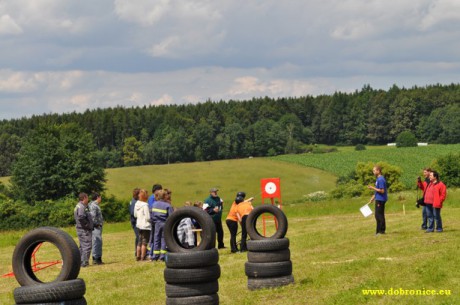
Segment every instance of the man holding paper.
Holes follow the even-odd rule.
[[[385,217],[384,213],[385,209],[385,204],[387,200],[387,188],[386,181],[381,172],[381,167],[376,164],[373,168],[373,174],[377,177],[376,181],[375,186],[369,185],[368,188],[375,191],[369,202],[369,204],[375,200],[375,208],[376,230],[376,235],[385,234],[386,228]]]

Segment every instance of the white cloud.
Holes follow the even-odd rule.
[[[163,94],[160,98],[153,100],[150,103],[150,105],[156,105],[154,106],[165,105],[172,104],[173,102],[173,98],[168,94]]]
[[[9,16],[10,15],[5,14],[0,17],[0,35],[5,35],[10,34],[14,35],[21,34],[23,31],[21,27],[16,23],[14,19]]]

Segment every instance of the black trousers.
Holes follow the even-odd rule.
[[[228,219],[227,218],[226,223],[228,228],[230,232],[230,242],[231,252],[237,252],[238,250],[236,239],[237,234],[238,230],[238,223],[239,222]]]
[[[385,201],[380,201],[376,200],[375,203],[375,209],[376,229],[376,233],[385,233],[386,229],[385,216]]]
[[[240,247],[240,249],[243,253],[243,251],[247,251],[247,245],[246,243],[247,237],[246,222],[248,215],[246,215],[242,217],[241,225],[242,229],[241,240]]]
[[[223,248],[224,246],[224,241],[223,243],[224,235],[223,228],[221,219],[218,220],[214,220],[214,223],[216,227],[217,238],[218,244],[218,248]]]

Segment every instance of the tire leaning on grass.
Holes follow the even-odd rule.
[[[197,207],[183,207],[178,209],[167,218],[164,229],[164,238],[169,252],[184,252],[208,250],[212,248],[215,244],[216,230],[213,220],[205,211]],[[181,220],[185,218],[191,218],[196,220],[202,229],[201,236],[201,241],[198,246],[190,249],[183,248],[180,243],[177,236],[177,229]]]
[[[182,268],[200,268],[215,265],[219,262],[219,257],[218,252],[216,248],[213,248],[209,250],[198,251],[180,252],[176,253],[170,252],[166,253],[165,262],[167,268],[177,269]]]
[[[286,235],[288,227],[288,223],[287,218],[283,211],[277,207],[273,205],[268,204],[264,204],[253,209],[248,216],[246,222],[246,229],[248,234],[252,240],[274,239],[278,239],[282,238]],[[273,215],[277,221],[277,230],[272,236],[266,237],[262,235],[258,232],[256,226],[257,220],[263,213],[268,213]]]
[[[216,265],[201,268],[183,269],[174,269],[168,268],[164,269],[164,279],[166,283],[171,284],[196,283],[216,281],[219,278],[221,273],[220,266],[216,264]]]
[[[77,279],[61,282],[45,283],[36,285],[19,287],[13,290],[15,302],[19,304],[41,303],[45,303],[79,299],[83,297],[86,291],[85,282],[81,279]]]
[[[247,245],[248,251],[255,252],[266,252],[284,250],[289,248],[289,239],[287,238],[282,238],[280,239],[271,239],[253,240],[249,240],[247,241]]]
[[[43,283],[36,276],[33,271],[32,264],[32,254],[37,246],[44,242],[48,242],[57,247],[61,255],[62,261],[62,268],[56,279],[51,283],[77,279],[80,269],[81,259],[79,249],[72,237],[67,233],[57,228],[51,227],[41,227],[30,231],[23,236],[16,246],[13,253],[12,262],[13,271],[17,281],[22,286],[36,285]]]
[[[248,277],[255,278],[265,278],[276,277],[287,276],[292,274],[292,261],[285,261],[281,262],[259,263],[255,263],[245,262],[245,273]]]
[[[189,297],[175,298],[171,298],[167,297],[166,300],[166,305],[194,305],[198,304],[203,305],[218,305],[219,303],[219,298],[218,294],[212,294],[210,295],[204,295]]]
[[[265,263],[276,262],[289,261],[290,259],[290,251],[289,249],[285,249],[283,250],[264,252],[255,252],[249,251],[247,252],[247,256],[248,262],[253,263]]]
[[[267,288],[273,288],[288,285],[294,282],[294,278],[291,274],[286,276],[277,277],[269,278],[252,278],[248,277],[248,283],[247,285],[249,290],[253,290]]]
[[[216,294],[219,290],[219,285],[217,280],[213,281],[204,283],[192,283],[176,284],[172,284],[166,283],[165,286],[166,296],[169,298],[180,298],[198,296],[209,295]]]

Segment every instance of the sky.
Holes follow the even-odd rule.
[[[356,91],[368,84],[373,88],[387,90],[393,85],[405,87],[460,83],[460,0],[236,0],[202,1],[154,0],[0,0],[0,119],[10,119],[50,113],[82,112],[86,109],[193,103],[224,100],[243,100],[255,97],[294,97]]]

